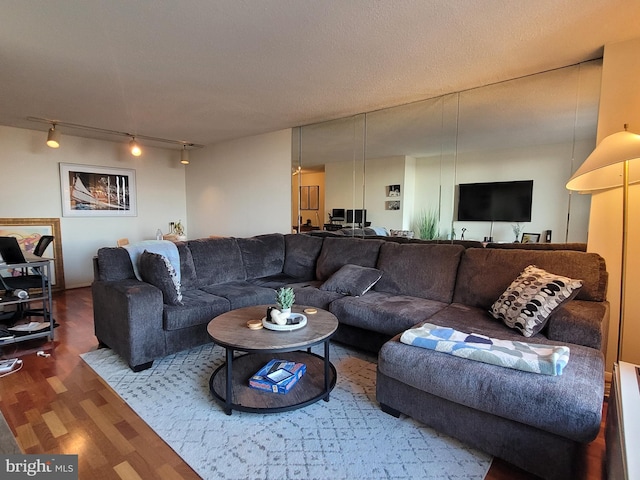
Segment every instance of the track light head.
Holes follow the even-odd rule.
[[[187,149],[187,145],[183,145],[183,149],[181,152],[181,161],[180,159],[181,164],[186,165],[187,165],[190,163],[189,156],[189,152]]]
[[[140,156],[142,152],[140,147],[138,143],[136,142],[135,137],[132,137],[131,141],[129,143],[131,154],[136,157]]]
[[[56,124],[54,123],[48,132],[47,143],[46,141],[48,147],[55,148],[59,148],[60,131],[55,129]]]

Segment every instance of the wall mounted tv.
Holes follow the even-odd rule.
[[[463,184],[459,184],[458,207],[458,221],[491,221],[514,222],[531,222],[533,180],[519,181]]]

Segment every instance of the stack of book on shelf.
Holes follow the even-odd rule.
[[[302,377],[306,371],[306,365],[302,363],[297,363],[284,360],[273,359],[264,366],[250,378],[249,383],[250,387],[265,391],[282,394],[286,394],[298,381]]]

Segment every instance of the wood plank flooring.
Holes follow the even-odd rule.
[[[56,330],[55,341],[36,340],[2,347],[1,358],[20,358],[24,361],[21,371],[0,379],[0,408],[24,453],[59,453],[79,455],[79,479],[163,479],[172,480],[201,478],[164,442],[79,358],[79,354],[96,349],[97,341],[93,333],[93,317],[90,288],[80,288],[54,294],[54,317],[60,325]],[[587,447],[584,480],[602,480],[605,448],[603,427],[598,438]],[[503,461],[494,460],[486,480],[532,480],[536,478]],[[36,356],[39,350],[49,353],[50,357]]]

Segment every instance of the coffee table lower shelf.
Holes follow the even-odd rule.
[[[313,353],[301,351],[280,353],[254,353],[246,354],[233,358],[232,365],[232,393],[230,406],[232,410],[250,412],[271,413],[282,412],[297,409],[316,402],[321,399],[329,400],[329,395],[335,386],[337,377],[335,367],[329,362],[329,375],[328,390],[325,389],[325,380],[324,375],[325,359]],[[268,362],[274,358],[306,364],[306,372],[287,394],[280,394],[263,391],[249,387],[249,378]],[[209,383],[210,390],[214,398],[226,408],[226,362],[214,371]]]

